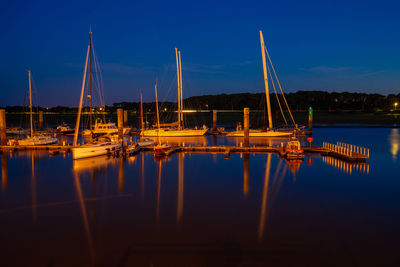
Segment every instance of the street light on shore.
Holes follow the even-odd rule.
[[[398,102],[395,102],[394,104],[395,110],[394,108],[395,112],[398,104]]]

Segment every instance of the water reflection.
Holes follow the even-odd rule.
[[[124,159],[125,158],[122,157],[118,158],[118,188],[119,192],[122,192],[124,187],[125,180],[124,169]]]
[[[6,191],[8,182],[8,157],[7,153],[2,152],[1,158],[2,176],[2,190],[3,192]]]
[[[159,221],[160,215],[159,216],[160,210],[160,202],[161,184],[161,178],[162,171],[161,173],[162,167],[162,160],[158,160],[157,165],[157,191],[156,208],[156,215],[157,221]]]
[[[249,191],[249,155],[250,154],[246,153],[244,155],[243,165],[244,163],[243,184],[243,193],[245,197],[248,195]]]
[[[260,241],[263,239],[264,234],[268,216],[273,206],[287,173],[288,165],[281,165],[285,160],[280,159],[274,174],[272,181],[270,181],[271,164],[271,160],[272,154],[268,154],[268,158],[267,160],[264,180],[264,184],[262,198],[262,202],[260,214],[259,228],[258,233],[258,237]]]
[[[184,191],[184,153],[179,153],[178,156],[178,193],[177,212],[177,223],[179,223],[181,221],[183,214]]]
[[[32,206],[32,217],[35,222],[36,220],[37,209],[37,205],[36,198],[37,200],[36,193],[36,185],[35,166],[35,157],[34,153],[32,153],[31,158],[31,188]]]
[[[392,155],[392,158],[395,162],[397,159],[397,155],[399,151],[400,141],[400,137],[399,130],[397,129],[392,129],[389,137],[390,149],[390,151]]]
[[[271,163],[271,154],[268,154],[268,156],[265,173],[262,200],[261,212],[259,224],[259,230],[258,232],[260,241],[262,239],[264,232],[265,223],[266,219],[266,215],[267,211],[266,212],[268,193],[269,182]]]
[[[80,183],[79,175],[77,171],[72,172],[74,175],[75,187],[80,208],[84,225],[86,237],[88,243],[90,255],[93,263],[95,258],[95,254],[92,236],[90,229],[89,224],[86,207],[82,190],[81,181]]]
[[[77,173],[91,171],[89,172],[93,173],[97,171],[102,171],[106,170],[109,166],[109,165],[113,165],[115,163],[114,159],[109,156],[105,155],[104,156],[100,156],[96,157],[79,159],[73,161],[73,172],[79,172]]]
[[[322,156],[322,161],[326,164],[336,168],[343,172],[347,174],[352,174],[353,170],[358,171],[364,174],[369,174],[369,164],[365,162],[354,162],[354,163],[341,160],[342,159],[335,158],[328,156]]]

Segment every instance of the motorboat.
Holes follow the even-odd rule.
[[[153,140],[149,138],[144,138],[146,139],[141,139],[137,142],[138,144],[141,148],[152,147],[154,145],[154,141]]]
[[[115,123],[108,121],[107,122],[100,119],[97,119],[91,130],[89,129],[82,131],[82,135],[89,135],[93,134],[97,135],[106,134],[118,134],[118,129]],[[124,127],[123,130],[123,134],[125,135],[129,133],[131,129],[132,128],[128,128]]]
[[[66,124],[62,124],[62,125],[57,126],[56,130],[58,133],[65,134],[70,134],[74,132],[74,129],[71,128],[70,125]]]
[[[292,160],[304,159],[304,151],[301,147],[300,142],[295,138],[294,138],[289,141],[288,142],[284,148],[284,155],[288,160]]]

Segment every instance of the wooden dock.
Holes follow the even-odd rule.
[[[365,148],[338,142],[336,145],[324,142],[322,146],[308,146],[302,147],[305,153],[318,153],[325,156],[329,156],[351,162],[365,162],[369,157],[369,149]],[[233,153],[278,153],[282,158],[285,154],[282,146],[220,146],[184,146],[175,146],[170,154],[176,152],[199,153],[223,153],[227,158]],[[33,146],[22,146],[19,145],[15,146],[0,146],[0,152],[24,150],[48,150],[51,155],[71,152],[73,146],[69,145],[55,145]],[[154,147],[150,147],[148,148],[142,148],[143,151],[154,151]]]

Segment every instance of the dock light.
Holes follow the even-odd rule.
[[[394,104],[395,110],[396,110],[398,103],[399,102],[395,102]]]

